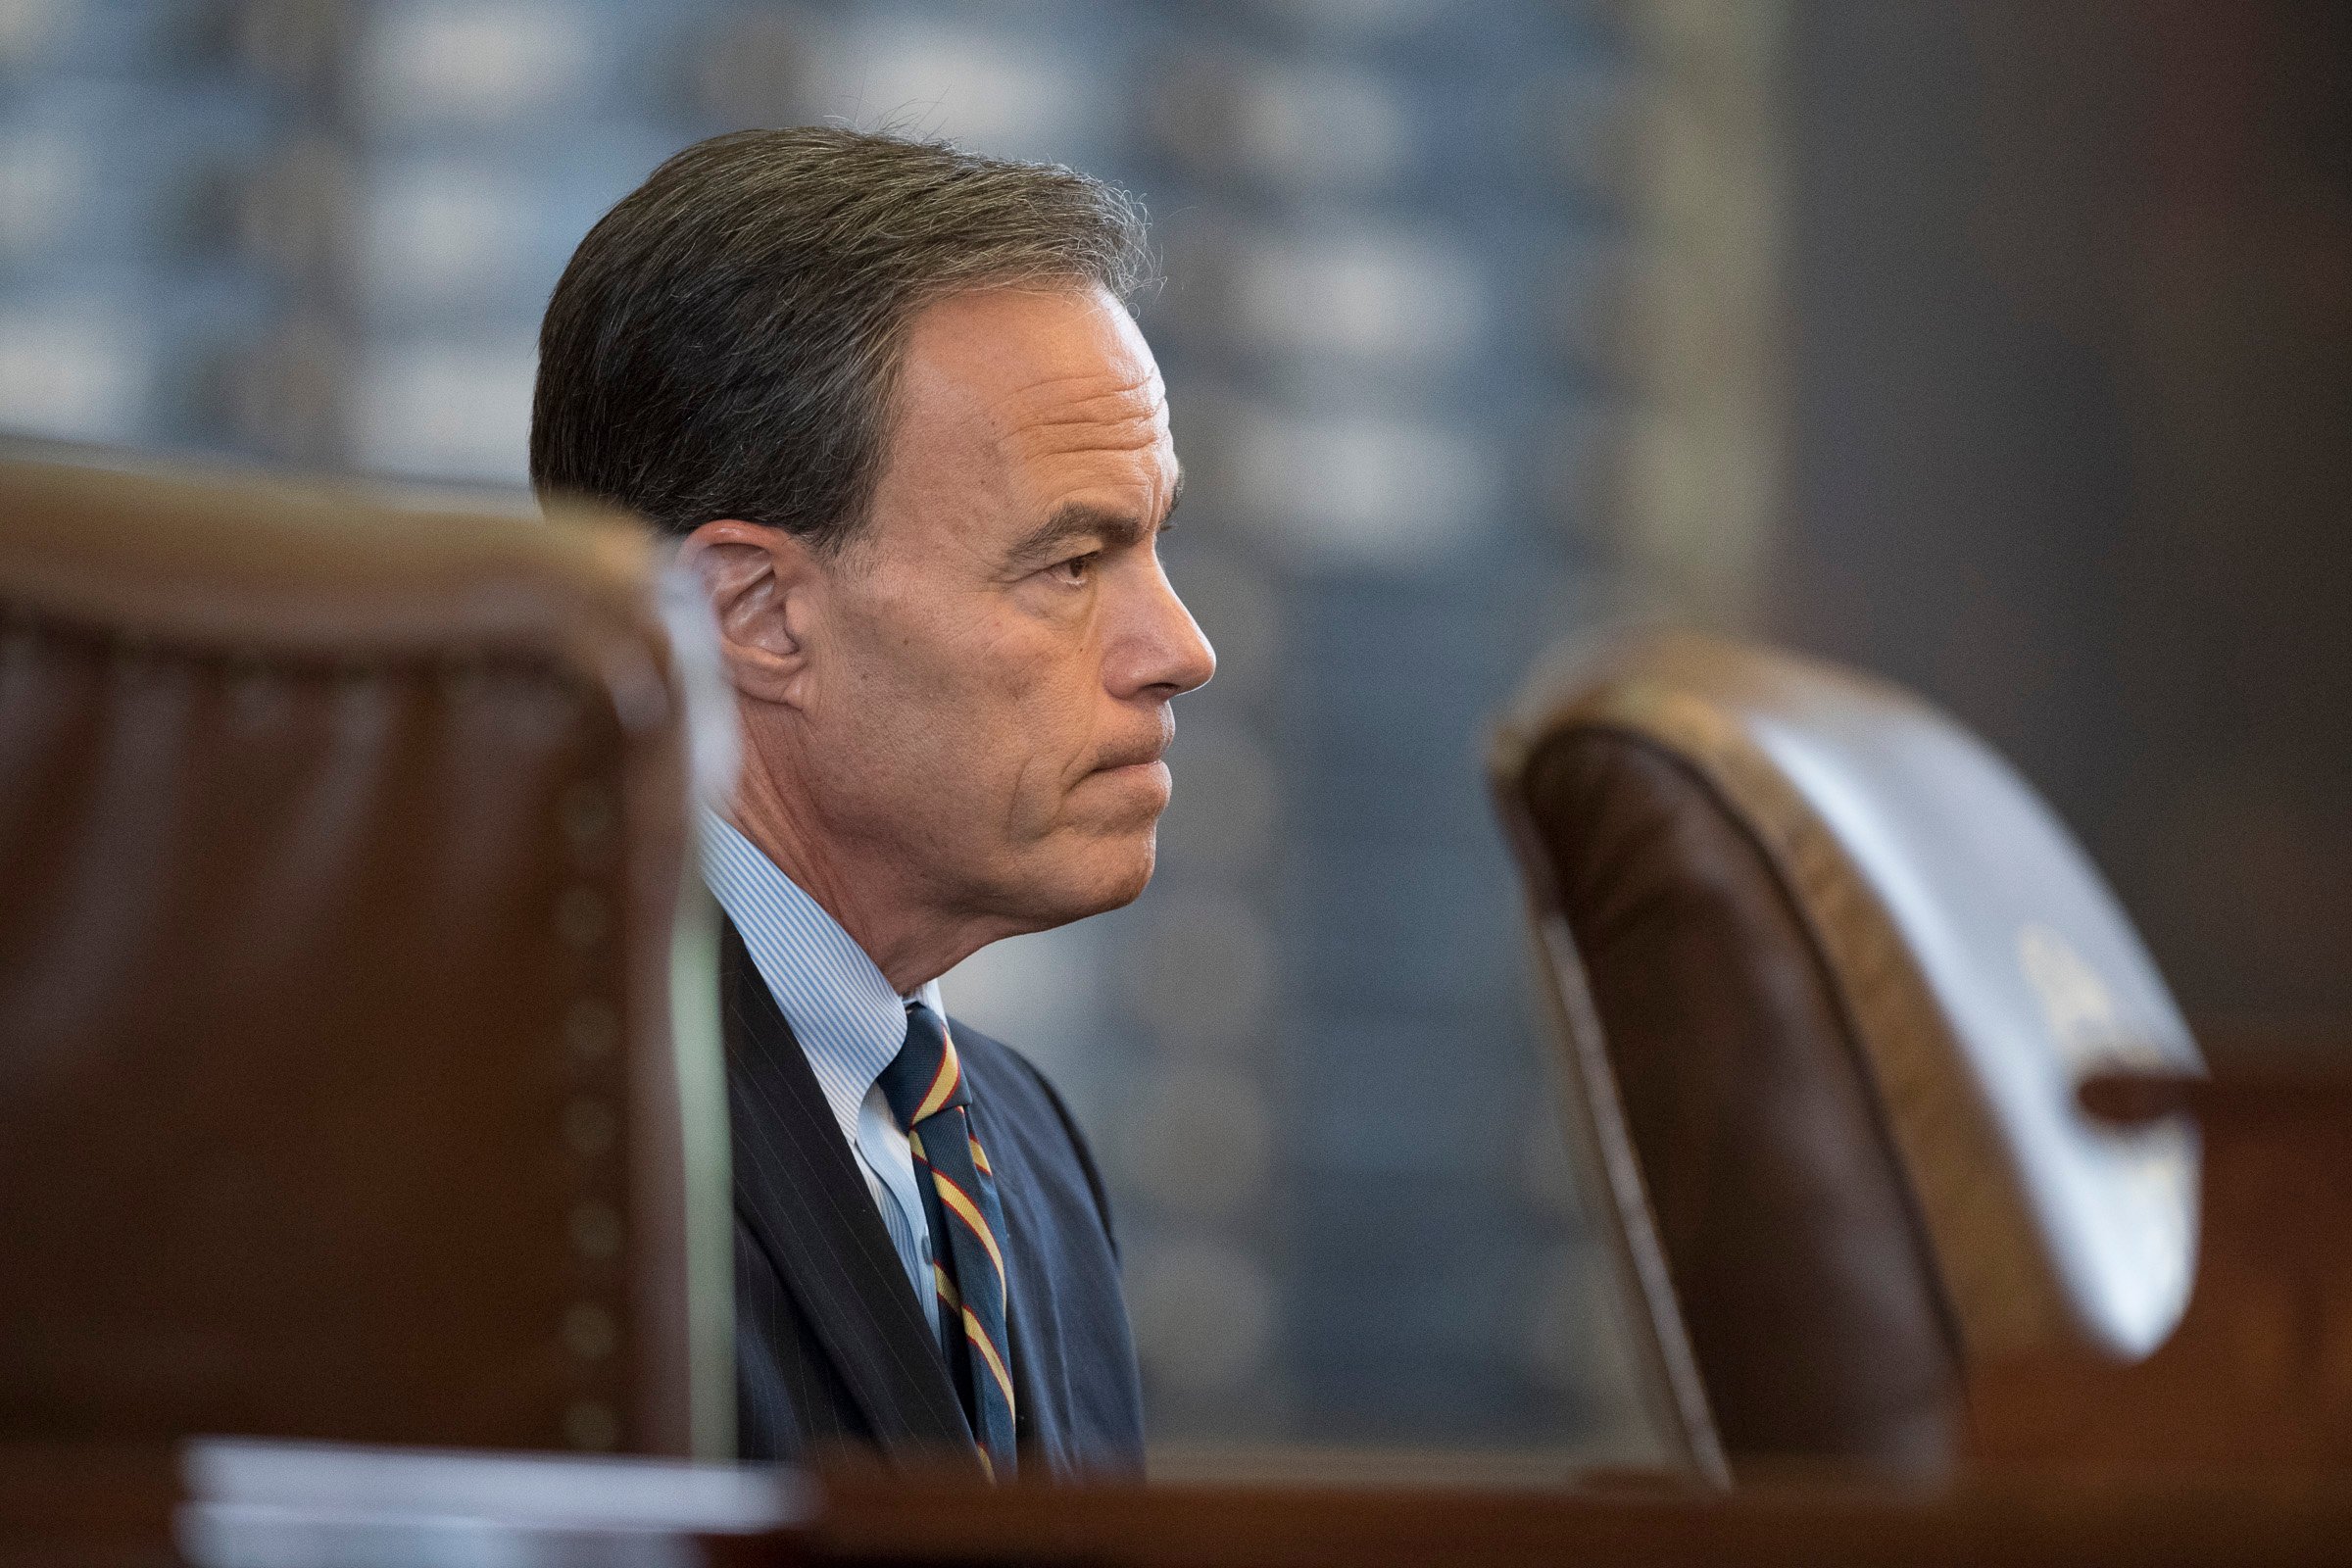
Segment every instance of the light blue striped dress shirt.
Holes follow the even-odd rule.
[[[705,881],[736,929],[795,1036],[858,1163],[920,1303],[935,1305],[930,1238],[907,1135],[898,1125],[875,1080],[906,1043],[907,1003],[919,1001],[946,1017],[936,980],[904,997],[895,992],[876,964],[835,919],[731,824],[706,807],[703,810],[701,852]]]

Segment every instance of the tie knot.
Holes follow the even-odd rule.
[[[911,1132],[917,1123],[946,1108],[969,1103],[969,1098],[956,1054],[943,1018],[922,1003],[907,1004],[908,1029],[902,1050],[876,1080],[901,1128]]]

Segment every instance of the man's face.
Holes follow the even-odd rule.
[[[953,296],[925,308],[910,323],[884,465],[868,521],[849,547],[817,567],[795,767],[817,832],[940,912],[1036,930],[1130,902],[1148,882],[1171,777],[1159,758],[1173,732],[1170,699],[1208,680],[1215,657],[1162,573],[1156,542],[1179,488],[1162,386],[1152,356],[1127,312],[1102,290],[998,289]]]

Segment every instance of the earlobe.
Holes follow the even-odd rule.
[[[705,523],[688,535],[680,545],[679,560],[702,577],[716,625],[722,661],[732,686],[752,700],[798,706],[808,662],[806,629],[812,587],[812,560],[803,542],[782,530],[729,518]]]

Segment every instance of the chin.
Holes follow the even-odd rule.
[[[1090,845],[1084,855],[1062,862],[1038,890],[1039,929],[1056,926],[1123,906],[1135,901],[1148,885],[1155,865],[1155,829],[1147,828],[1140,835]]]
[[[1102,912],[1131,904],[1144,892],[1150,881],[1155,866],[1155,848],[1148,844],[1125,874],[1106,890],[1104,900],[1099,908],[1089,912]]]

